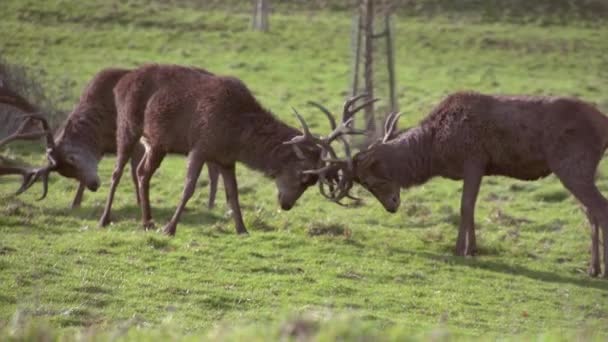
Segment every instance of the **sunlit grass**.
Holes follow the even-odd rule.
[[[237,236],[220,188],[217,209],[206,210],[207,187],[198,188],[172,239],[141,229],[140,216],[128,176],[121,183],[114,206],[115,223],[103,230],[97,227],[114,161],[110,156],[100,163],[101,190],[86,194],[82,209],[68,210],[77,183],[53,175],[48,199],[36,203],[38,186],[17,199],[11,196],[19,180],[7,177],[0,180],[0,328],[9,336],[17,315],[27,322],[41,320],[49,335],[97,333],[106,336],[123,329],[125,339],[152,339],[190,335],[214,339],[279,338],[292,317],[312,317],[313,334],[332,340],[337,336],[384,336],[388,338],[450,336],[538,336],[561,340],[608,324],[608,281],[589,278],[585,273],[590,256],[588,226],[576,203],[553,176],[531,184],[503,178],[485,178],[476,212],[480,256],[465,259],[452,256],[458,220],[461,183],[439,179],[402,193],[402,208],[391,216],[368,193],[356,188],[365,205],[355,208],[342,208],[323,199],[312,187],[290,212],[279,211],[273,182],[239,164],[238,175],[244,218],[251,236]],[[313,98],[338,111],[348,90],[350,19],[347,14],[274,15],[271,34],[248,32],[248,16],[190,9],[128,6],[112,2],[67,2],[9,1],[0,16],[0,50],[8,61],[27,65],[67,111],[74,106],[83,87],[96,71],[109,66],[135,67],[146,61],[195,65],[243,79],[262,103],[282,119],[296,125],[289,106],[297,106],[320,134],[329,128],[324,118],[304,104]],[[510,24],[468,24],[465,20],[397,18],[396,52],[400,106],[404,113],[402,125],[413,125],[447,93],[465,88],[488,92],[578,95],[608,110],[607,28],[521,26]],[[186,164],[182,156],[169,156],[152,180],[153,215],[159,227],[171,217],[181,193]],[[30,143],[6,148],[2,154],[38,164],[44,162],[42,147]],[[600,188],[608,189],[607,178],[599,177]]]

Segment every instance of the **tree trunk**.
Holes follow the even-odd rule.
[[[270,0],[254,0],[254,6],[252,22],[252,29],[258,31],[267,32],[269,29],[269,22]]]
[[[385,16],[385,23],[386,27],[385,29],[387,42],[386,43],[387,63],[389,82],[390,101],[391,111],[398,111],[398,106],[396,96],[396,88],[395,67],[394,63],[393,34],[391,22],[391,17],[389,12],[387,9]]]
[[[365,35],[364,40],[365,51],[364,52],[364,67],[365,89],[368,99],[372,99],[374,96],[373,71],[373,51],[374,7],[374,0],[362,0],[362,9]],[[377,137],[376,127],[374,113],[374,107],[372,103],[371,105],[365,107],[365,127],[368,133],[367,144],[371,144]]]

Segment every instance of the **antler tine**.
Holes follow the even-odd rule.
[[[31,173],[29,169],[25,167],[13,166],[0,166],[0,175],[20,175],[24,178],[23,179],[21,186],[18,191],[20,191],[27,185],[30,180],[32,174]]]
[[[354,114],[367,106],[380,100],[379,98],[373,98],[375,99],[368,100],[364,102],[360,105],[356,107],[353,109],[349,110],[348,115],[349,118],[353,116],[354,116]]]
[[[330,143],[334,140],[340,136],[344,135],[365,134],[367,131],[352,128],[352,123],[354,119],[354,115],[359,111],[367,106],[372,103],[380,100],[376,98],[366,101],[362,104],[353,109],[349,108],[358,100],[368,95],[366,94],[362,94],[351,98],[345,102],[344,107],[342,121],[330,134],[326,139]]]
[[[387,118],[387,122],[385,122],[385,134],[383,138],[382,142],[385,143],[387,142],[394,131],[399,118],[401,116],[401,112],[392,112]]]
[[[50,172],[55,168],[56,162],[51,156],[47,156],[49,163],[47,166],[30,171],[24,176],[24,180],[20,188],[17,190],[16,195],[19,195],[27,190],[39,179],[41,179],[43,183],[43,192],[40,198],[36,200],[41,200],[45,198],[48,192],[48,181]]]
[[[320,104],[316,102],[312,101],[308,101],[308,104],[316,107],[320,110],[326,115],[330,122],[331,129],[334,130],[336,129],[336,123],[335,119],[331,113],[327,108]]]
[[[292,107],[292,109],[296,117],[300,123],[302,127],[303,131],[303,134],[295,137],[288,141],[282,143],[285,144],[294,144],[303,142],[308,141],[315,143],[317,143],[317,139],[311,134],[308,126],[302,116],[298,113],[296,109]]]
[[[43,127],[43,129],[46,134],[46,138],[47,150],[53,150],[55,147],[55,143],[53,135],[49,124],[47,120],[43,115],[37,114],[31,114],[27,116],[29,116],[33,119],[40,121]]]
[[[384,130],[383,132],[385,136],[387,132],[388,132],[391,125],[392,120],[395,113],[396,112],[390,112],[385,119],[384,126]]]
[[[27,115],[18,128],[14,133],[6,137],[0,141],[0,148],[6,144],[12,141],[20,139],[32,139],[41,137],[45,135],[47,131],[40,131],[36,132],[24,133],[23,132],[28,123],[35,118],[31,115]]]
[[[362,98],[364,98],[368,96],[368,94],[366,93],[361,93],[361,94],[354,96],[351,97],[346,100],[343,106],[343,113],[348,112],[353,103]]]

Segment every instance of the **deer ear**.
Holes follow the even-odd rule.
[[[295,153],[298,158],[304,160],[302,159],[306,159],[306,158],[302,150],[295,144],[292,145],[292,146]]]

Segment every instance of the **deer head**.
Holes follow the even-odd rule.
[[[77,132],[66,138],[66,134],[77,130],[72,127],[72,122],[68,120],[63,130],[59,135],[57,139],[57,147],[48,155],[56,161],[56,165],[53,170],[57,172],[64,177],[76,179],[87,187],[90,191],[96,191],[100,185],[100,181],[97,170],[99,158],[95,149],[91,148],[89,144],[79,141],[83,134],[95,134],[95,132]]]
[[[341,122],[338,126],[334,117],[328,109],[318,103],[312,102],[308,102],[312,105],[320,109],[328,118],[332,131],[326,138],[316,138],[311,135],[306,124],[301,116],[295,112],[304,129],[304,135],[296,138],[297,139],[311,141],[322,149],[321,159],[316,169],[311,169],[304,172],[305,174],[316,175],[319,179],[319,188],[322,195],[327,198],[339,204],[343,204],[339,201],[345,197],[358,200],[358,199],[350,195],[349,191],[353,184],[353,169],[350,146],[344,136],[355,134],[364,134],[365,132],[352,128],[354,118],[354,114],[364,108],[368,105],[379,100],[377,99],[371,99],[354,108],[353,107],[356,101],[367,96],[366,94],[362,94],[349,99],[344,103]],[[337,154],[330,144],[336,140],[340,141],[343,145],[346,158],[342,159],[338,158]]]
[[[387,142],[394,137],[394,135],[400,113],[393,112],[387,116],[384,127],[384,137],[371,145],[367,149],[356,154],[353,159],[348,152],[346,160],[336,160],[326,159],[326,165],[319,171],[328,170],[338,171],[338,175],[332,184],[335,188],[330,198],[336,202],[345,197],[350,197],[349,192],[355,182],[360,184],[374,195],[382,204],[387,211],[392,212],[396,212],[400,204],[400,187],[392,175],[390,167],[386,162],[391,159],[388,155]]]
[[[400,185],[395,181],[395,177],[392,175],[390,163],[387,162],[391,160],[390,152],[386,147],[387,142],[391,140],[394,136],[398,120],[401,114],[396,112],[392,112],[386,117],[384,128],[384,137],[371,145],[367,150],[357,153],[353,160],[354,173],[353,180],[361,185],[375,196],[374,197],[383,205],[386,210],[392,213],[396,212],[400,204]]]

